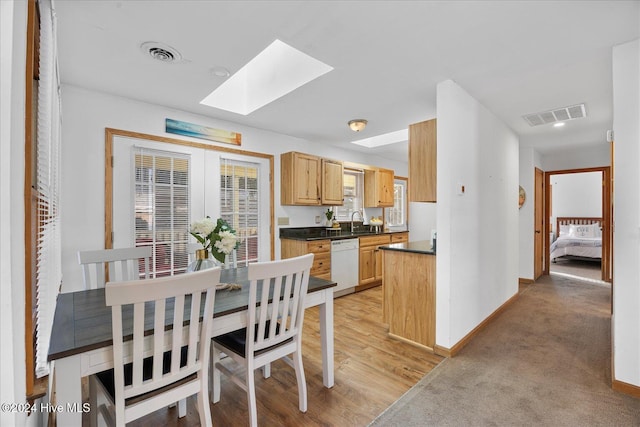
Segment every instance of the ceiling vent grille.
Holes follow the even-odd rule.
[[[576,105],[565,107],[523,116],[524,118],[530,126],[535,126],[580,118],[586,117],[585,103]]]
[[[172,63],[172,62],[181,61],[182,55],[175,49],[167,45],[157,42],[150,41],[141,44],[140,48],[143,53],[147,54],[156,60],[163,62]]]

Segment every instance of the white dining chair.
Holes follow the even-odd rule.
[[[283,260],[248,264],[248,277],[250,281],[249,300],[247,318],[247,328],[221,335],[213,338],[212,361],[212,402],[217,403],[220,398],[220,372],[230,377],[232,381],[246,391],[248,400],[250,424],[257,427],[257,412],[254,374],[255,370],[281,358],[295,369],[298,389],[300,411],[307,412],[307,391],[302,359],[302,331],[304,316],[304,300],[307,293],[310,273],[314,255],[309,254]],[[246,369],[244,380],[235,375],[221,363],[219,355],[223,352]]]
[[[113,422],[119,426],[193,395],[197,395],[197,405],[201,426],[212,426],[211,415],[208,400],[208,373],[215,290],[220,278],[220,267],[187,274],[151,279],[107,283],[105,290],[106,303],[112,310],[113,346],[114,369],[98,373],[90,377],[91,403],[108,423]],[[152,343],[144,341],[149,332],[145,330],[145,323],[152,323]],[[132,326],[125,323],[132,318]],[[201,304],[205,308],[201,317]],[[125,338],[132,335],[132,339]]]
[[[82,266],[83,274],[83,280],[85,289],[90,289],[103,288],[106,282],[105,265],[107,265],[109,281],[126,281],[140,278],[141,268],[139,267],[143,266],[144,278],[149,278],[149,268],[152,251],[151,246],[136,247],[82,251],[78,251],[78,262]]]

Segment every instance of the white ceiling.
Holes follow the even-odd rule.
[[[58,47],[62,82],[311,140],[310,141],[407,160],[407,143],[369,149],[347,143],[352,140],[395,131],[436,116],[436,84],[447,79],[454,80],[520,135],[521,144],[536,147],[543,155],[559,148],[605,143],[606,131],[612,127],[611,47],[640,37],[640,1],[177,1],[98,1],[54,0],[58,21]],[[203,106],[198,103],[224,80],[211,74],[212,67],[225,66],[232,74],[277,38],[331,66],[334,70],[247,116]],[[521,116],[585,102],[588,117],[570,121],[558,130],[549,125],[530,127]],[[162,42],[178,50],[184,58],[181,63],[166,64],[143,55],[139,46],[146,41]],[[348,120],[361,117],[370,121],[365,130],[357,134],[347,127]]]

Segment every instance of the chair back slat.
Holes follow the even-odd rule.
[[[247,340],[246,347],[247,357],[251,357],[255,352],[278,344],[290,339],[299,339],[298,331],[304,316],[304,299],[307,293],[310,269],[313,261],[313,253],[300,257],[276,261],[249,264],[250,296],[248,315],[248,325],[257,325],[247,329]]]
[[[163,364],[163,358],[154,356],[163,354],[165,346],[165,334],[160,334],[156,335],[155,332],[153,337],[154,343],[153,353],[154,357],[153,362],[153,378],[156,379],[162,376]],[[165,324],[165,319],[166,299],[160,299],[155,301],[154,324],[154,331],[159,331],[163,329]]]
[[[90,289],[103,288],[106,282],[105,269],[108,269],[109,281],[127,281],[139,278],[142,269],[144,272],[144,279],[149,277],[149,261],[152,254],[151,246],[138,247],[84,251],[78,251],[78,260],[82,267],[83,273],[83,280],[85,289]]]
[[[174,276],[151,279],[107,283],[105,288],[106,304],[112,307],[114,366],[116,397],[116,402],[155,390],[207,369],[208,353],[215,295],[215,286],[219,283],[220,268]],[[131,385],[125,385],[122,365],[127,358],[125,340],[132,333],[133,337],[132,364],[133,379]],[[148,379],[144,375],[144,359],[149,351],[153,354],[152,373]],[[170,351],[171,364],[168,372],[163,372],[163,358]],[[187,355],[186,364],[180,367],[182,346],[187,346]],[[153,328],[152,333],[153,337],[145,338],[145,328]],[[204,294],[204,314],[201,319],[202,295]],[[153,345],[148,341],[153,340]]]

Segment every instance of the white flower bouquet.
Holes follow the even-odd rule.
[[[190,232],[203,246],[203,250],[210,250],[214,258],[224,264],[226,255],[230,254],[239,244],[239,240],[234,231],[226,221],[219,217],[215,223],[209,216],[200,221],[197,221],[191,224]]]

